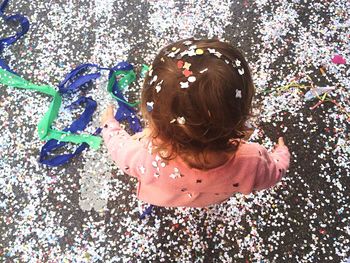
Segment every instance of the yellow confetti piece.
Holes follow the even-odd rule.
[[[84,256],[85,258],[89,260],[91,257],[91,255],[90,254],[86,252]]]
[[[202,55],[204,53],[203,49],[196,49],[196,51],[195,51],[197,55]]]
[[[189,70],[189,69],[191,65],[191,63],[185,62],[183,66],[183,68]]]

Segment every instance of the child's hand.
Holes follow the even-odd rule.
[[[142,132],[137,133],[130,137],[135,140],[140,140],[145,137],[149,137],[149,136],[151,132],[152,131],[148,128],[144,128]]]
[[[101,126],[102,128],[104,124],[109,120],[114,118],[114,105],[112,104],[110,104],[102,115],[101,119],[100,120]]]
[[[284,140],[283,137],[279,137],[278,140],[277,144],[273,146],[275,147],[273,148],[272,152],[274,152],[277,147],[281,146],[285,146]]]
[[[279,137],[278,140],[278,145],[281,146],[285,146],[285,145],[283,137]]]

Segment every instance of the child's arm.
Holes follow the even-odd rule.
[[[114,118],[109,120],[103,125],[102,135],[105,144],[112,159],[121,170],[130,175],[138,178],[142,171],[142,162],[146,157],[148,153],[147,150],[142,143],[138,140],[133,139],[125,130],[121,128],[118,122]]]
[[[279,182],[286,171],[289,167],[290,159],[290,154],[288,148],[284,144],[283,140],[279,139],[279,143],[272,153],[268,152],[265,147],[261,146],[259,151],[261,156],[258,168],[257,169],[257,173],[255,181],[254,190],[260,190],[269,188]]]
[[[142,143],[138,140],[134,140],[125,130],[120,127],[119,123],[114,119],[113,106],[110,105],[105,112],[101,118],[102,134],[104,141],[112,160],[116,163],[116,165],[126,173],[134,177],[138,178],[141,173],[143,169],[142,163],[148,153],[147,150]]]
[[[144,138],[149,137],[151,132],[149,128],[148,129],[147,127],[143,129],[142,132],[135,133],[135,134],[130,137],[135,140],[140,140]]]

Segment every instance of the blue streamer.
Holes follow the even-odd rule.
[[[129,124],[131,129],[134,133],[141,132],[142,130],[142,126],[140,121],[136,114],[134,109],[121,101],[118,102],[119,106],[119,107],[115,115],[115,119],[120,122],[126,120]],[[116,67],[114,67],[110,70],[109,77],[110,79],[112,76],[113,72],[119,70],[123,70],[127,71],[133,69],[133,66],[129,63],[124,61],[119,63],[118,63]],[[117,80],[113,85],[112,90],[113,94],[119,98],[124,101],[126,101],[126,100],[121,90],[119,88]]]
[[[85,73],[88,69],[93,68],[99,69],[98,65],[92,64],[81,64],[76,68],[66,75],[65,79],[59,83],[58,87],[61,94],[69,92],[73,92],[77,89],[86,84],[87,84],[93,80],[95,80],[101,76],[100,72],[88,74],[81,76],[81,74]]]
[[[47,160],[47,158],[50,152],[66,145],[68,143],[58,141],[54,139],[50,139],[42,148],[40,154],[39,162],[46,165],[51,166],[55,166],[62,165],[68,162],[73,158],[79,154],[84,150],[90,146],[84,142],[79,146],[76,149],[72,154],[63,154]],[[78,119],[73,122],[70,126],[65,128],[63,131],[75,133],[78,131],[83,131],[91,120],[93,114],[98,104],[91,98],[85,97],[81,97],[72,103],[69,107],[71,108],[86,102],[86,107],[84,111]],[[101,131],[100,130],[95,132],[94,136]]]
[[[121,102],[119,102],[119,107],[115,115],[115,119],[120,122],[125,120],[129,123],[131,130],[135,133],[140,132],[142,131],[142,127],[141,123],[139,119],[136,115],[134,109],[127,105]]]
[[[4,0],[0,5],[0,17],[4,19],[6,23],[7,22],[12,22],[19,23],[21,27],[21,30],[14,35],[12,36],[0,39],[0,54],[3,52],[6,47],[8,47],[14,43],[25,34],[28,32],[30,25],[29,20],[25,17],[21,15],[17,14],[9,16],[5,16],[4,12],[9,2],[9,0]],[[14,73],[7,65],[7,63],[2,59],[0,59],[0,67],[13,73]]]
[[[94,64],[87,63],[79,66],[66,75],[65,79],[59,83],[58,87],[61,94],[82,90],[84,86],[101,77],[100,70],[110,70],[109,77],[110,79],[114,71],[121,70],[129,71],[133,69],[132,65],[126,61],[122,61],[112,68],[104,68]],[[66,163],[79,154],[84,150],[89,147],[87,143],[83,143],[71,154],[63,154],[50,159],[47,158],[50,152],[66,145],[66,142],[60,142],[56,140],[49,140],[42,148],[40,154],[39,162],[51,166],[58,166]],[[10,22],[19,23],[22,29],[12,36],[0,39],[0,56],[4,49],[15,43],[15,42],[28,32],[30,25],[29,20],[25,17],[18,14],[7,16],[4,13],[9,1],[10,0],[3,0],[0,5],[0,17],[9,23]],[[73,133],[84,130],[90,121],[97,106],[96,102],[90,98],[80,97],[77,101],[73,102],[69,107],[73,107],[85,103],[86,107],[82,115],[68,127],[63,130],[65,131],[69,131]],[[114,117],[119,121],[123,121],[126,120],[134,133],[142,131],[142,127],[140,121],[137,116],[134,109],[121,101],[119,101],[119,107]],[[122,92],[118,86],[118,81],[116,81],[112,89],[113,94],[122,100],[126,101]],[[5,60],[0,58],[0,67],[12,73],[16,74],[7,64]],[[92,68],[95,68],[98,72],[82,75]],[[93,135],[99,135],[102,129],[98,128]]]
[[[58,84],[60,94],[68,93],[83,89],[83,86],[94,80],[95,80],[101,76],[100,72],[84,74],[90,69],[94,68],[99,71],[105,70],[109,70],[109,78],[111,78],[114,71],[119,70],[125,71],[132,70],[133,66],[129,63],[124,61],[119,63],[111,69],[99,67],[98,65],[88,63],[80,65],[67,74],[63,81]],[[73,158],[81,153],[89,147],[88,144],[84,143],[77,147],[73,153],[69,154],[62,154],[50,159],[48,157],[50,152],[65,146],[67,143],[54,140],[49,140],[42,148],[40,154],[39,162],[51,166],[58,166],[69,162]],[[65,131],[69,131],[73,133],[84,130],[90,121],[97,106],[95,102],[90,98],[80,97],[77,101],[73,102],[68,108],[71,108],[86,102],[86,108],[82,115],[68,127],[63,130]],[[119,100],[119,107],[115,115],[116,120],[121,121],[126,120],[129,124],[131,129],[134,133],[142,131],[141,123],[133,108]],[[113,94],[119,98],[125,101],[125,98],[118,85],[118,81],[117,80],[112,88]],[[99,128],[95,131],[94,135],[98,135],[103,129]]]
[[[5,61],[6,60],[4,60],[0,58],[0,66],[1,68],[10,72],[17,75],[17,73],[16,73],[10,69],[10,68]]]

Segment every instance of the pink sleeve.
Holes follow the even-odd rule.
[[[119,168],[129,175],[139,178],[142,167],[142,163],[147,153],[147,150],[141,142],[137,140],[132,139],[130,135],[124,130],[120,126],[118,122],[114,119],[109,119],[104,125],[102,132],[102,136],[105,144],[112,159],[116,164]]]
[[[260,190],[269,188],[279,182],[289,167],[290,159],[290,154],[287,146],[277,146],[273,152],[269,153],[266,148],[260,145],[259,150],[260,156],[261,156],[257,171],[254,187],[255,190]]]

